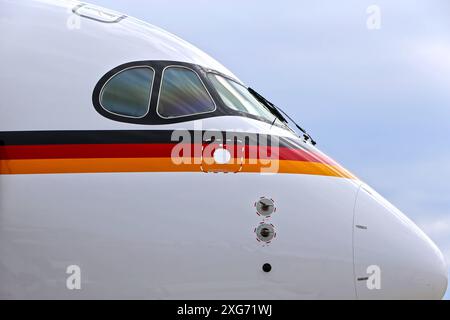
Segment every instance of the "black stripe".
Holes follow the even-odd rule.
[[[149,131],[119,130],[110,130],[106,131],[22,131],[0,132],[0,142],[4,145],[37,145],[60,144],[103,144],[126,143],[166,143],[170,141],[172,131],[165,131],[153,130]]]
[[[175,132],[181,132],[185,130],[104,130],[100,131],[94,130],[89,131],[14,131],[0,132],[0,145],[40,145],[63,144],[125,144],[146,143],[150,144],[155,143],[179,143],[178,136],[171,136]],[[278,139],[280,147],[298,148],[305,149],[302,145],[290,139],[262,134],[235,132],[207,131],[209,135],[213,135],[222,139],[237,139],[243,142],[247,145],[259,145],[272,144],[273,139]],[[188,131],[190,136],[191,142],[195,142],[194,134],[205,138],[205,131],[193,131]]]

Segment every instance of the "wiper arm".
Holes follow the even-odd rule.
[[[260,102],[266,106],[272,114],[273,114],[279,119],[287,125],[288,121],[286,117],[302,132],[305,140],[310,140],[312,144],[312,145],[316,145],[316,141],[312,139],[312,137],[301,127],[285,112],[280,108],[276,106],[258,93],[253,89],[249,87],[248,89],[251,94]],[[274,120],[273,124],[276,121]]]
[[[266,99],[253,89],[249,87],[248,90],[256,99],[268,108],[270,112],[280,120],[285,123],[288,123],[287,119],[283,116],[275,105]]]
[[[284,112],[281,108],[277,107],[281,113],[282,112],[299,130],[303,133],[305,140],[310,140],[313,146],[317,144],[315,140],[312,138],[310,134],[306,132],[306,130],[301,127],[288,115]]]

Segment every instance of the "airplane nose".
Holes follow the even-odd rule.
[[[448,271],[444,256],[432,240],[399,210],[368,186],[362,185],[358,193],[355,209],[354,250],[356,286],[357,298],[362,299],[442,299],[447,288],[448,280]]]

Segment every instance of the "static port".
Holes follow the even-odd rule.
[[[265,272],[270,272],[272,268],[270,264],[269,263],[265,263],[264,265],[263,263],[262,270]]]

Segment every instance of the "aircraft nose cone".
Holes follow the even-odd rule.
[[[399,210],[369,187],[363,185],[359,192],[355,207],[354,253],[357,296],[361,299],[442,299],[447,288],[448,280],[448,269],[443,255],[431,239]]]
[[[413,257],[411,257],[411,267],[410,276],[417,289],[421,299],[442,299],[447,289],[448,281],[448,271],[445,259],[442,253],[430,238],[428,238],[422,231],[415,227],[415,231],[419,233],[417,241],[410,241],[417,246],[412,248]]]
[[[434,291],[434,295],[433,299],[442,299],[447,291],[448,283],[448,266],[443,255],[439,249],[433,244],[437,251],[436,256],[436,260],[433,264],[429,269],[430,278],[433,277],[432,283]]]

